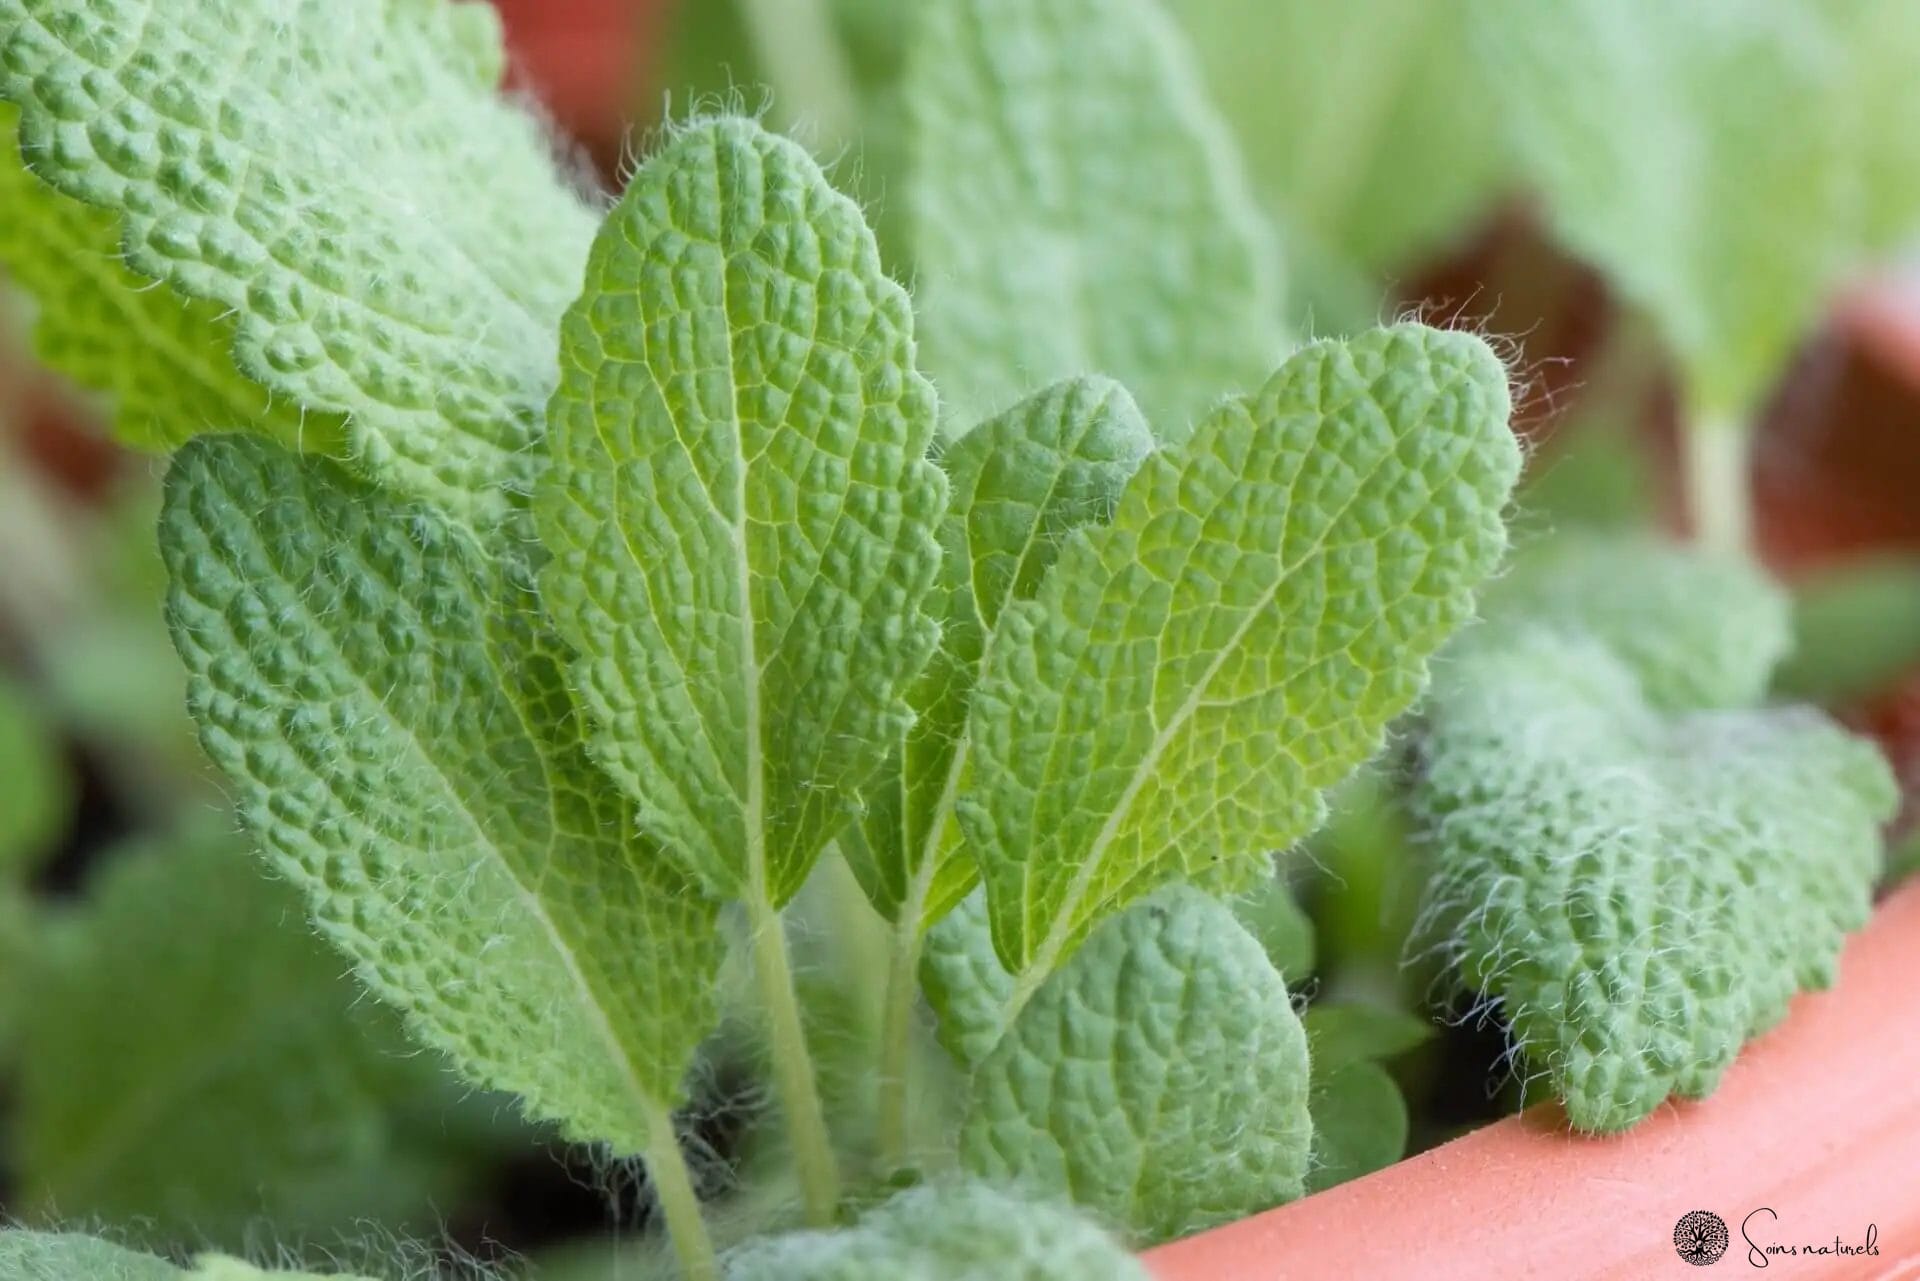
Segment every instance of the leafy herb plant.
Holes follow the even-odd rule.
[[[897,127],[861,153],[890,179],[886,245],[806,146],[734,111],[698,110],[667,126],[606,209],[562,177],[535,122],[496,93],[503,59],[490,9],[442,0],[0,0],[0,260],[34,297],[43,359],[108,396],[122,437],[171,454],[159,527],[170,627],[200,738],[273,882],[232,880],[226,843],[128,866],[61,943],[74,996],[25,1000],[28,1161],[62,1179],[166,1176],[91,1137],[110,1118],[71,1107],[71,1067],[117,1068],[62,1011],[113,980],[157,1020],[231,944],[262,967],[257,1006],[226,1009],[232,1054],[301,1085],[258,1104],[344,1214],[369,1170],[436,1189],[457,1178],[458,1142],[391,1157],[379,1100],[436,1098],[450,1075],[615,1158],[637,1158],[687,1278],[1142,1277],[1127,1251],[1270,1207],[1398,1158],[1409,1122],[1386,1060],[1425,1038],[1421,1020],[1296,996],[1312,947],[1273,857],[1315,835],[1337,789],[1408,725],[1413,811],[1430,844],[1426,929],[1457,982],[1495,1007],[1578,1129],[1626,1127],[1674,1094],[1701,1094],[1798,989],[1831,981],[1841,936],[1864,920],[1894,788],[1878,753],[1811,710],[1761,707],[1790,630],[1785,599],[1738,551],[1551,539],[1496,583],[1521,456],[1510,426],[1512,372],[1485,339],[1409,320],[1302,343],[1288,337],[1278,240],[1173,15],[1146,0],[926,0],[888,63],[847,90],[894,103]],[[704,1054],[740,1028],[762,1056],[804,1230],[721,1248],[685,1129]],[[883,996],[858,1092],[835,1088],[788,918],[811,885],[847,873],[878,922]],[[252,1266],[212,1253],[181,1266],[81,1235],[0,1233],[0,1275],[240,1280]],[[1742,406],[1780,341],[1723,334],[1716,291],[1675,323],[1709,417]],[[210,931],[147,974],[146,912],[169,906]],[[316,1161],[308,1117],[367,1119],[360,1143]],[[327,1045],[252,1037],[286,1009]],[[1648,257],[1663,289],[1700,284]],[[920,1054],[928,1010],[947,1062]],[[204,1227],[225,1203],[177,1208]]]

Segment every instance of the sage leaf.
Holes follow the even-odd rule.
[[[189,701],[205,750],[231,783],[242,819],[274,868],[302,889],[322,933],[352,959],[362,980],[472,1081],[521,1094],[530,1115],[628,1154],[661,1140],[694,1047],[715,1022],[713,979],[720,952],[713,907],[680,877],[587,757],[557,648],[530,613],[531,599],[459,524],[370,487],[325,460],[304,460],[253,436],[196,439],[179,453],[168,476],[159,537],[170,578],[167,619],[189,674]]]

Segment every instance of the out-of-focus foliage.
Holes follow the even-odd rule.
[[[0,881],[13,880],[31,871],[35,860],[46,854],[72,802],[71,787],[60,752],[44,716],[18,684],[0,674]]]
[[[1392,1164],[1403,1155],[1409,1129],[1407,1106],[1397,1083],[1379,1064],[1422,1044],[1433,1032],[1424,1021],[1385,1007],[1316,1003],[1303,1016],[1312,1068],[1309,1103],[1313,1127],[1312,1160],[1307,1179],[1307,1191],[1319,1191]]]
[[[1682,361],[1690,418],[1740,420],[1751,414],[1845,273],[1912,232],[1920,201],[1920,98],[1911,70],[1920,60],[1920,10],[1902,0],[1570,0],[1472,0],[1480,76],[1492,89],[1518,150],[1524,181],[1544,195],[1550,218],[1568,244],[1600,265],[1615,285],[1651,314]]]
[[[1883,689],[1904,672],[1920,665],[1920,557],[1880,556],[1811,576],[1795,588],[1793,612],[1794,651],[1776,674],[1773,686],[1782,695],[1838,706]]]
[[[1470,3],[1432,0],[1167,0],[1196,46],[1208,90],[1232,127],[1260,198],[1278,219],[1297,293],[1291,310],[1321,331],[1371,321],[1384,303],[1384,281],[1464,229],[1500,195],[1509,170],[1489,83],[1469,58]]]
[[[363,1000],[337,956],[312,934],[296,894],[263,874],[242,841],[209,823],[176,838],[112,853],[91,882],[84,902],[47,922],[48,943],[30,962],[21,1010],[15,1126],[18,1187],[33,1214],[134,1226],[156,1236],[244,1248],[262,1227],[277,1239],[328,1236],[370,1215],[398,1229],[429,1224],[433,1205],[460,1190],[478,1148],[433,1119],[455,1096],[440,1061],[407,1045],[390,1013]]]
[[[924,364],[941,391],[943,430],[950,436],[1055,380],[1094,373],[1117,379],[1134,396],[1158,439],[1177,440],[1221,397],[1253,390],[1283,357],[1280,278],[1270,230],[1249,197],[1242,163],[1178,34],[1155,0],[924,0],[901,89],[911,151],[907,206]]]

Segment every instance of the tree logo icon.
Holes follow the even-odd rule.
[[[1711,1211],[1695,1210],[1683,1215],[1674,1227],[1673,1238],[1674,1246],[1680,1258],[1696,1266],[1705,1266],[1715,1263],[1724,1255],[1729,1243],[1729,1233],[1725,1221]]]

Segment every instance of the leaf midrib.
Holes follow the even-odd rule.
[[[1229,656],[1237,651],[1253,624],[1266,611],[1300,568],[1318,556],[1367,488],[1398,455],[1390,448],[1356,481],[1348,498],[1326,523],[1316,540],[1289,566],[1282,568],[1193,685],[1173,717],[1159,730],[1081,862],[1032,962],[1022,970],[1002,1018],[1002,1034],[1056,964],[1073,926],[1073,916],[1104,861],[1104,855],[1159,760],[1175,736],[1205,700],[1205,693]],[[1316,416],[1315,445],[1335,412],[1315,400],[1307,409]],[[1424,420],[1430,407],[1447,393],[1449,385],[1437,382],[1417,417]],[[1339,355],[1351,362],[1351,347],[1339,344]],[[1031,891],[1032,877],[1023,876],[1023,889]],[[1473,451],[1462,450],[1461,468]],[[1394,431],[1396,443],[1406,433]],[[1298,476],[1288,486],[1289,499]]]

